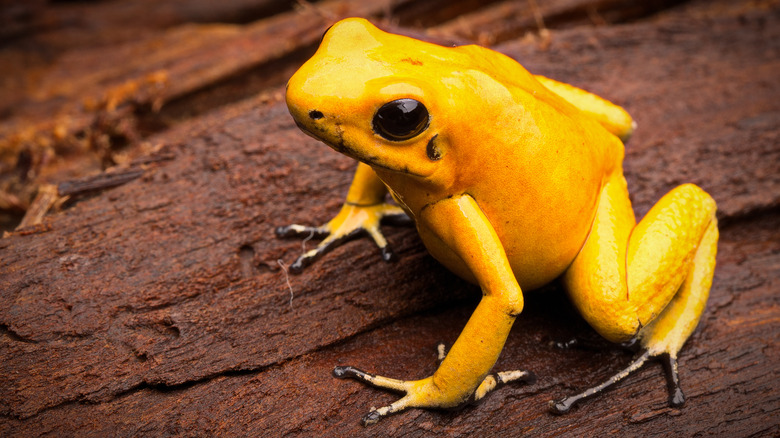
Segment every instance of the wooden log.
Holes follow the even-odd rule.
[[[357,421],[370,407],[388,403],[396,396],[330,377],[334,364],[350,364],[397,377],[423,377],[435,369],[435,344],[454,341],[476,303],[479,291],[454,277],[429,257],[411,228],[389,229],[388,238],[401,259],[395,264],[383,264],[371,243],[362,239],[340,247],[299,276],[287,277],[278,260],[290,262],[302,251],[301,242],[275,239],[272,228],[292,222],[318,223],[336,213],[355,164],[297,131],[275,89],[268,96],[227,106],[164,131],[148,140],[163,145],[169,160],[150,160],[142,177],[69,206],[33,230],[15,232],[0,241],[0,435],[273,435],[375,436],[482,435],[587,436],[610,433],[632,436],[771,436],[780,433],[778,380],[780,313],[776,291],[780,277],[780,174],[777,141],[780,88],[775,76],[780,67],[780,15],[774,2],[735,4],[724,2],[694,2],[646,21],[601,28],[582,27],[552,32],[545,50],[534,40],[510,41],[498,47],[533,71],[588,88],[627,107],[640,124],[627,149],[627,179],[640,215],[667,189],[686,180],[700,183],[719,202],[722,235],[716,276],[706,314],[680,356],[681,378],[689,403],[681,410],[668,408],[661,366],[652,365],[604,396],[560,417],[547,414],[547,401],[598,381],[626,365],[631,357],[618,350],[558,350],[549,343],[579,335],[601,341],[576,314],[557,285],[530,294],[496,369],[529,368],[540,378],[536,384],[504,387],[480,404],[457,412],[408,411],[364,430]]]
[[[58,50],[33,38],[18,47],[0,50],[0,62],[9,67],[0,71],[0,92],[6,96],[0,103],[0,207],[7,191],[26,208],[36,193],[35,185],[19,188],[19,162],[32,164],[24,171],[25,177],[50,183],[59,178],[73,178],[69,155],[78,150],[82,162],[78,167],[81,177],[104,169],[100,166],[119,164],[124,155],[138,153],[143,148],[126,148],[127,143],[139,144],[142,135],[167,128],[180,120],[211,109],[213,105],[231,102],[282,83],[314,48],[324,29],[334,20],[352,15],[373,17],[408,0],[357,1],[329,0],[304,8],[291,9],[265,19],[243,24],[179,24],[184,15],[210,12],[215,21],[249,8],[243,1],[220,7],[209,6],[212,2],[177,2],[152,5],[141,0],[122,5],[97,3],[86,16],[100,19],[95,32],[77,27],[76,32],[87,34],[74,39],[81,42],[88,35],[105,44],[84,43],[80,50]],[[36,62],[27,72],[16,67],[30,57],[28,45],[37,51],[58,53],[51,62]],[[191,99],[159,115],[161,107],[198,91],[206,91],[210,106]],[[121,32],[138,30],[137,38],[112,38],[115,22],[124,17],[131,24]],[[141,13],[145,6],[159,17],[147,22]],[[42,21],[57,15],[63,6],[55,7],[55,12],[40,13]],[[218,96],[208,93],[208,88],[223,85]],[[157,32],[139,31],[147,26],[163,28]],[[62,33],[67,37],[72,29],[60,23]],[[223,86],[230,81],[238,82],[232,88]],[[43,7],[33,3],[26,8]],[[30,157],[20,161],[19,155]],[[70,6],[79,10],[83,5]]]

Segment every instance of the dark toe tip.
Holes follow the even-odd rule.
[[[554,414],[559,415],[565,414],[569,412],[572,406],[568,404],[563,400],[557,402],[553,400],[549,401],[549,411]]]
[[[333,373],[333,376],[340,379],[347,378],[349,377],[349,372],[351,367],[345,366],[336,366],[333,370],[332,375]]]
[[[294,274],[298,274],[302,273],[307,264],[305,263],[305,259],[301,258],[299,258],[289,266],[289,271]]]
[[[381,416],[378,411],[374,410],[364,416],[362,420],[362,425],[367,426],[377,423],[381,418]]]
[[[678,388],[673,392],[675,393],[670,394],[669,401],[669,406],[676,408],[680,408],[684,406],[686,400],[684,395],[682,391]]]
[[[561,349],[570,349],[575,348],[579,346],[579,340],[575,338],[564,341],[553,342],[553,346],[556,348]]]
[[[383,248],[381,248],[381,252],[382,258],[385,262],[389,262],[396,261],[398,258],[392,250],[387,246]]]

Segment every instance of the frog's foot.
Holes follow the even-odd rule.
[[[664,366],[669,394],[669,405],[673,407],[683,407],[685,400],[684,395],[680,387],[678,373],[677,358],[668,353],[662,353],[655,355],[646,350],[642,350],[628,366],[600,384],[585,390],[577,394],[566,397],[557,401],[550,401],[549,407],[551,412],[555,414],[564,414],[570,411],[572,407],[580,402],[594,397],[600,394],[607,389],[640,369],[650,359],[654,358],[661,361]]]
[[[427,408],[450,409],[481,401],[489,393],[509,383],[517,381],[530,382],[534,378],[531,372],[517,370],[513,371],[499,372],[487,375],[471,396],[464,400],[457,397],[447,397],[440,389],[436,388],[431,377],[416,381],[406,381],[389,378],[368,373],[350,366],[338,366],[334,368],[333,375],[338,378],[352,378],[370,386],[406,394],[402,398],[389,405],[378,408],[372,407],[369,413],[363,417],[362,424],[366,426],[376,423],[384,417],[394,413],[400,412],[408,408]]]
[[[531,372],[518,370],[492,373],[486,376],[469,397],[464,398],[447,393],[433,383],[432,377],[416,381],[406,381],[389,378],[368,373],[350,366],[336,366],[333,372],[334,377],[341,378],[351,378],[373,387],[406,394],[402,398],[389,405],[378,408],[372,407],[369,413],[363,417],[362,422],[364,426],[374,424],[387,415],[403,411],[408,408],[429,408],[450,409],[480,402],[489,393],[509,383],[516,382],[532,383],[536,378]],[[444,344],[440,343],[437,348],[439,364],[446,358],[446,349]]]
[[[703,292],[698,279],[701,275],[711,278],[711,266],[704,267],[700,265],[683,285],[678,293],[660,315],[648,325],[640,329],[638,335],[627,342],[619,344],[623,348],[638,350],[638,354],[628,366],[600,384],[574,395],[550,403],[551,412],[557,414],[567,413],[575,404],[598,395],[604,391],[640,369],[651,359],[660,360],[664,366],[669,394],[668,402],[670,406],[678,408],[684,406],[685,398],[680,386],[678,371],[677,355],[685,340],[696,326],[700,313],[691,311],[691,308],[699,308],[706,300],[706,291]],[[710,287],[707,283],[706,290]],[[703,257],[700,253],[697,257]]]
[[[304,237],[305,241],[311,238],[324,238],[317,247],[303,253],[290,267],[290,271],[296,274],[302,272],[305,267],[310,265],[328,252],[345,242],[362,234],[368,234],[380,249],[383,260],[391,262],[395,257],[380,229],[380,222],[403,223],[409,223],[410,219],[400,207],[383,202],[370,205],[363,205],[346,202],[343,206],[339,214],[326,224],[318,227],[312,227],[295,224],[276,228],[275,232],[278,237]]]

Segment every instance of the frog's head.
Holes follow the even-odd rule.
[[[408,46],[421,44],[415,40],[382,32],[364,19],[346,19],[335,24],[324,34],[320,47],[313,57],[302,66],[288,82],[286,98],[289,109],[299,127],[308,134],[324,142],[336,150],[372,166],[422,177],[430,175],[434,169],[434,163],[441,158],[441,150],[436,147],[435,119],[431,112],[429,91],[414,68],[419,62],[414,54],[409,53]],[[403,52],[396,49],[404,44],[408,47]]]
[[[500,94],[509,95],[507,91],[490,94],[491,104],[482,109],[473,97],[464,97],[464,88],[480,94],[480,81],[495,83],[489,76],[474,69],[473,55],[465,47],[449,48],[381,31],[365,20],[353,18],[339,21],[326,32],[315,55],[302,66],[288,82],[286,100],[290,111],[299,127],[308,134],[324,142],[336,150],[374,167],[445,185],[452,183],[454,166],[446,164],[457,156],[455,141],[485,141],[485,125],[473,121],[489,119],[500,105]]]

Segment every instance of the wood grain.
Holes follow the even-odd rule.
[[[479,405],[456,412],[408,411],[365,429],[358,422],[370,407],[392,402],[394,395],[330,377],[333,366],[342,363],[405,379],[425,376],[435,369],[437,341],[453,342],[476,304],[478,289],[457,279],[428,256],[412,228],[387,228],[387,236],[401,260],[386,265],[368,240],[351,241],[288,282],[278,260],[288,264],[302,251],[301,241],[275,239],[273,228],[293,222],[314,224],[336,214],[355,164],[299,132],[286,112],[281,82],[245,99],[219,99],[214,77],[205,77],[189,98],[213,104],[211,110],[185,116],[137,140],[155,145],[159,157],[134,162],[144,170],[140,177],[76,200],[44,218],[41,225],[12,232],[0,244],[0,436],[167,436],[171,435],[334,436],[599,436],[772,436],[780,433],[780,348],[778,344],[780,329],[780,177],[778,137],[780,122],[780,7],[777,2],[693,1],[619,24],[550,26],[548,41],[533,36],[508,39],[495,48],[519,60],[531,71],[582,86],[627,107],[640,126],[627,148],[626,173],[637,212],[641,214],[670,187],[688,181],[703,185],[718,201],[722,226],[717,268],[707,312],[680,356],[682,386],[689,400],[681,410],[668,408],[661,365],[653,363],[609,393],[561,417],[547,414],[547,402],[603,379],[627,364],[631,356],[604,343],[575,313],[557,284],[530,294],[496,369],[529,369],[539,377],[535,384],[504,387]],[[601,349],[560,351],[549,344],[575,336],[592,339]],[[283,44],[287,37],[268,33],[265,41]],[[326,28],[308,18],[307,29]]]

